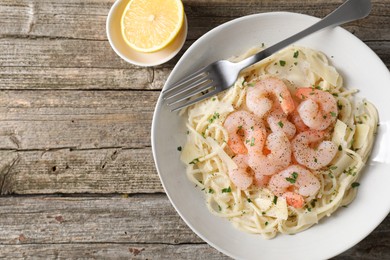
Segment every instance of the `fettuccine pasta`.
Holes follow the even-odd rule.
[[[371,151],[378,122],[378,115],[374,106],[366,100],[356,100],[355,96],[356,90],[344,87],[342,78],[335,68],[329,64],[327,57],[320,52],[307,48],[292,46],[244,70],[240,75],[233,87],[226,91],[190,107],[181,113],[187,118],[187,142],[181,150],[181,160],[187,165],[187,176],[205,195],[206,204],[211,213],[228,220],[240,230],[261,235],[266,238],[272,238],[279,232],[285,234],[293,234],[304,230],[315,224],[325,216],[329,216],[340,207],[347,205],[355,198],[359,183],[360,174]],[[259,50],[255,49],[232,60],[239,60]],[[287,93],[292,98],[288,103],[286,99]],[[307,154],[314,154],[311,159],[307,159]],[[331,101],[336,107],[326,104]],[[330,152],[326,155],[323,149]],[[274,161],[276,165],[269,164]],[[258,99],[248,100],[254,97]],[[287,132],[289,126],[291,131]]]

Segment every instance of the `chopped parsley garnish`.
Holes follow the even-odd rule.
[[[209,187],[208,193],[213,194],[214,192],[214,190],[210,188]]]
[[[310,204],[311,204],[312,208],[314,208],[317,201],[317,199],[313,199]]]
[[[247,198],[247,202],[250,203],[252,203],[252,200],[249,198]]]
[[[270,223],[267,222],[269,221],[265,222],[265,226],[266,226]]]
[[[330,170],[334,170],[337,169],[337,166],[334,165],[329,167]]]
[[[310,212],[311,212],[311,208],[309,207],[306,209]]]
[[[250,146],[254,146],[255,144],[255,139],[256,138],[252,137],[250,142]]]
[[[223,210],[222,209],[220,205],[218,205],[218,206],[219,211]]]
[[[274,196],[273,200],[273,204],[275,204],[276,206],[278,198],[277,196]]]
[[[353,182],[351,185],[352,188],[356,188],[356,187],[360,186],[360,183],[356,182]]]
[[[261,47],[264,48],[265,47],[265,43],[262,43]]]
[[[345,174],[355,176],[356,174],[356,166],[352,167],[350,167],[347,169],[342,172],[345,173]]]
[[[282,60],[279,60],[280,67],[281,65],[282,67],[286,65],[286,61]]]
[[[246,80],[244,79],[242,82],[242,86],[243,86]]]
[[[333,174],[330,172],[329,171],[328,175],[330,178],[334,178]]]
[[[299,62],[294,62],[295,67],[298,63]]]
[[[189,164],[195,164],[199,162],[199,158],[196,158],[192,160]]]
[[[213,116],[208,120],[211,124],[215,119],[219,118],[220,114],[216,112],[213,114]]]
[[[298,58],[299,55],[299,51],[298,50],[294,52],[293,56],[294,58]]]
[[[250,83],[246,85],[249,87],[253,87],[254,85],[254,83]]]
[[[338,147],[339,152],[340,151],[342,151],[342,146],[340,144]]]
[[[182,147],[180,146],[178,147],[177,148],[178,151],[182,151]]]
[[[297,172],[293,172],[290,177],[285,178],[287,181],[293,184],[296,182],[298,175],[298,173]]]
[[[231,187],[230,186],[227,188],[222,189],[222,193],[230,193],[231,191]]]
[[[280,127],[281,128],[283,128],[284,125],[283,122],[279,121],[278,124]]]
[[[254,126],[251,126],[251,130],[254,130]]]
[[[215,101],[216,100],[215,96],[213,99],[212,97],[212,101]]]
[[[340,102],[337,102],[337,106],[339,110],[342,110],[343,106]]]
[[[336,117],[336,113],[332,111],[330,113],[332,117]]]
[[[325,115],[323,115],[323,118],[326,119],[328,117]]]
[[[317,163],[318,162],[317,158],[314,157],[314,162]]]

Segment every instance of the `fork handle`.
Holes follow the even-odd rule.
[[[348,0],[331,13],[313,25],[302,31],[265,49],[241,61],[236,63],[240,71],[241,70],[262,60],[270,56],[276,52],[305,37],[313,33],[323,29],[327,27],[340,25],[345,23],[366,17],[369,13],[371,9],[371,0]]]

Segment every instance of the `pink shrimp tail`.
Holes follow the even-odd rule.
[[[304,204],[304,200],[302,196],[298,194],[291,192],[287,192],[283,194],[283,196],[286,200],[287,204],[295,208],[302,208]]]

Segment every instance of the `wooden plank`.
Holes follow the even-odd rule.
[[[21,1],[3,0],[0,4],[0,34],[4,37],[38,37],[106,40],[105,24],[108,12],[114,0],[106,0],[81,1],[73,0],[69,1],[53,0],[25,0]],[[287,11],[307,14],[322,17],[334,10],[342,1],[338,0],[324,1],[319,0],[310,2],[297,0],[288,1],[274,1],[270,0],[254,1],[249,0],[237,1],[223,0],[203,1],[184,0],[185,9],[190,26],[188,35],[189,39],[196,39],[210,29],[220,24],[235,18],[256,13],[278,11]],[[390,34],[389,29],[390,19],[384,15],[389,13],[389,0],[381,1],[373,1],[373,7],[370,17],[363,21],[354,22],[347,26],[348,29],[357,33],[358,37],[364,40],[390,40]],[[99,29],[91,29],[92,26]]]
[[[50,194],[61,193],[65,194],[80,193],[92,193],[96,194],[115,193],[123,193],[127,194],[140,193],[149,193],[164,192],[162,187],[154,165],[151,148],[143,149],[107,149],[85,150],[73,150],[65,149],[49,151],[21,151],[17,152],[3,151],[0,152],[0,194]]]
[[[141,259],[201,259],[205,259],[216,260],[231,259],[206,244],[181,244],[177,245],[155,244],[133,244],[129,243],[121,244],[99,243],[93,244],[51,244],[39,245],[35,244],[4,246],[0,246],[0,257],[10,259],[34,258],[55,259],[134,259],[132,260]]]
[[[66,39],[52,40],[45,38],[32,39],[26,38],[2,38],[0,41],[0,66],[8,66],[12,67],[19,66],[25,67],[26,66],[60,68],[80,68],[84,67],[93,68],[132,68],[136,67],[127,63],[118,57],[111,48],[108,41],[71,40]]]
[[[171,69],[161,68],[156,69],[150,68],[132,68],[122,69],[100,68],[54,68],[26,67],[22,67],[4,67],[0,69],[0,89],[10,89],[14,90],[21,89],[34,89],[68,90],[72,89],[85,90],[105,89],[128,90],[137,90],[141,89],[146,90],[161,89]]]
[[[141,195],[127,198],[119,197],[57,197],[53,196],[19,197],[5,197],[0,200],[0,216],[2,227],[0,231],[0,257],[11,258],[27,256],[48,258],[50,256],[71,256],[94,258],[105,258],[110,256],[129,257],[136,259],[157,258],[176,259],[182,256],[186,259],[198,259],[202,257],[223,258],[221,254],[209,247],[188,228],[173,209],[165,195]],[[334,258],[335,259],[389,259],[390,255],[389,244],[390,216],[366,238],[355,247]]]
[[[150,146],[150,130],[153,112],[159,93],[152,91],[32,91],[0,91],[0,149],[17,149],[21,150],[62,148],[87,149],[110,147],[127,148],[137,148]]]
[[[95,0],[87,1],[67,0],[69,1],[31,0],[16,1],[10,0],[3,0],[0,4],[0,19],[1,31],[0,35],[13,36],[25,35],[54,37],[94,39],[98,40],[105,39],[105,23],[108,12],[115,0]],[[95,30],[91,29],[91,25],[95,25],[100,30]]]
[[[53,40],[46,38],[38,38],[34,39],[26,38],[0,38],[0,67],[43,67],[41,73],[48,73],[52,69],[57,68],[56,74],[62,68],[66,74],[68,68],[78,68],[113,69],[121,69],[133,71],[136,69],[142,69],[144,68],[127,63],[118,56],[111,48],[108,41],[81,40],[77,39],[59,39]],[[179,58],[189,46],[193,42],[187,42],[177,57],[166,64],[162,66],[157,66],[157,68],[172,68]],[[71,70],[69,73],[75,72]]]
[[[30,89],[75,90],[79,89],[127,90],[131,89],[138,90],[158,90],[162,88],[173,67],[190,44],[188,42],[178,56],[166,64],[151,68],[136,67],[125,63],[115,54],[105,42],[101,42],[74,40],[60,40],[52,41],[45,39],[0,39],[0,89]],[[390,69],[390,41],[376,41],[366,43],[376,53]],[[66,50],[61,46],[66,45]],[[75,52],[78,58],[74,58]],[[68,45],[68,41],[73,43]]]
[[[125,198],[120,196],[108,197],[57,197],[53,196],[17,197],[3,197],[0,201],[0,217],[1,221],[0,238],[0,245],[36,244],[81,243],[159,243],[169,244],[198,243],[203,242],[186,225],[180,218],[171,205],[165,195],[142,195]]]

